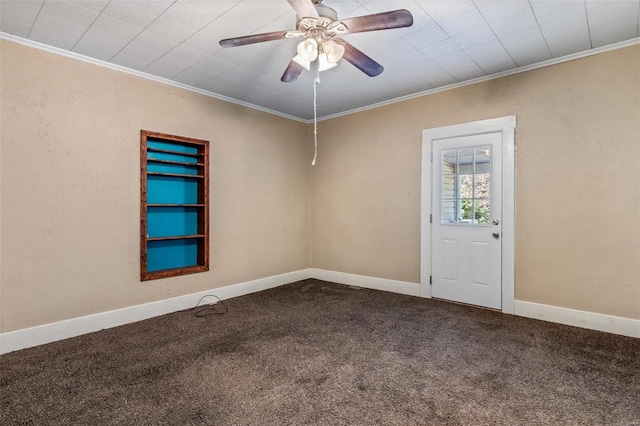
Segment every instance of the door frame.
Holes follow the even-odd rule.
[[[420,296],[427,298],[432,298],[430,279],[432,274],[431,263],[432,225],[431,221],[432,209],[432,154],[433,140],[490,133],[502,133],[502,229],[501,233],[502,247],[502,268],[501,272],[502,288],[502,312],[508,314],[514,314],[515,284],[515,138],[516,116],[513,115],[423,130],[422,137],[421,213],[420,274]]]

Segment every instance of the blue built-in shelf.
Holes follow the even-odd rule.
[[[148,174],[147,179],[147,203],[152,204],[198,204],[198,194],[199,184],[198,180],[179,176],[160,175]]]
[[[143,206],[141,241],[144,246],[141,257],[141,274],[143,280],[208,270],[208,142],[148,132],[143,131],[142,144],[143,197],[141,201]]]
[[[149,238],[166,237],[186,235],[193,235],[198,233],[198,221],[199,207],[179,206],[165,206],[161,207],[147,206],[147,233]]]
[[[197,265],[197,241],[193,239],[166,239],[164,240],[153,240],[148,242],[148,253],[147,268],[149,272],[168,270]]]

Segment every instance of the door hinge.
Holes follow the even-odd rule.
[[[430,214],[430,223],[432,223],[432,214]]]
[[[431,152],[430,155],[430,161],[433,162],[433,152]]]
[[[432,276],[430,276],[429,283],[431,286],[432,282]]]

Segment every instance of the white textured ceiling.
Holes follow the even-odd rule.
[[[306,71],[293,83],[281,83],[280,77],[294,54],[299,39],[288,39],[226,49],[219,47],[220,39],[270,31],[295,29],[295,14],[286,0],[245,0],[223,1],[181,0],[16,0],[0,0],[0,31],[9,34],[168,79],[212,93],[305,120],[313,118],[313,71]],[[522,67],[640,37],[640,0],[454,0],[442,1],[420,0],[326,0],[325,5],[336,9],[340,19],[399,9],[408,9],[414,16],[414,25],[406,28],[345,35],[345,39],[386,68],[380,76],[370,78],[344,60],[336,67],[322,73],[318,93],[318,117],[329,116],[398,98]]]

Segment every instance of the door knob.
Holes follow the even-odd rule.
[[[492,235],[495,239],[499,239],[500,235],[498,232],[494,232]]]

